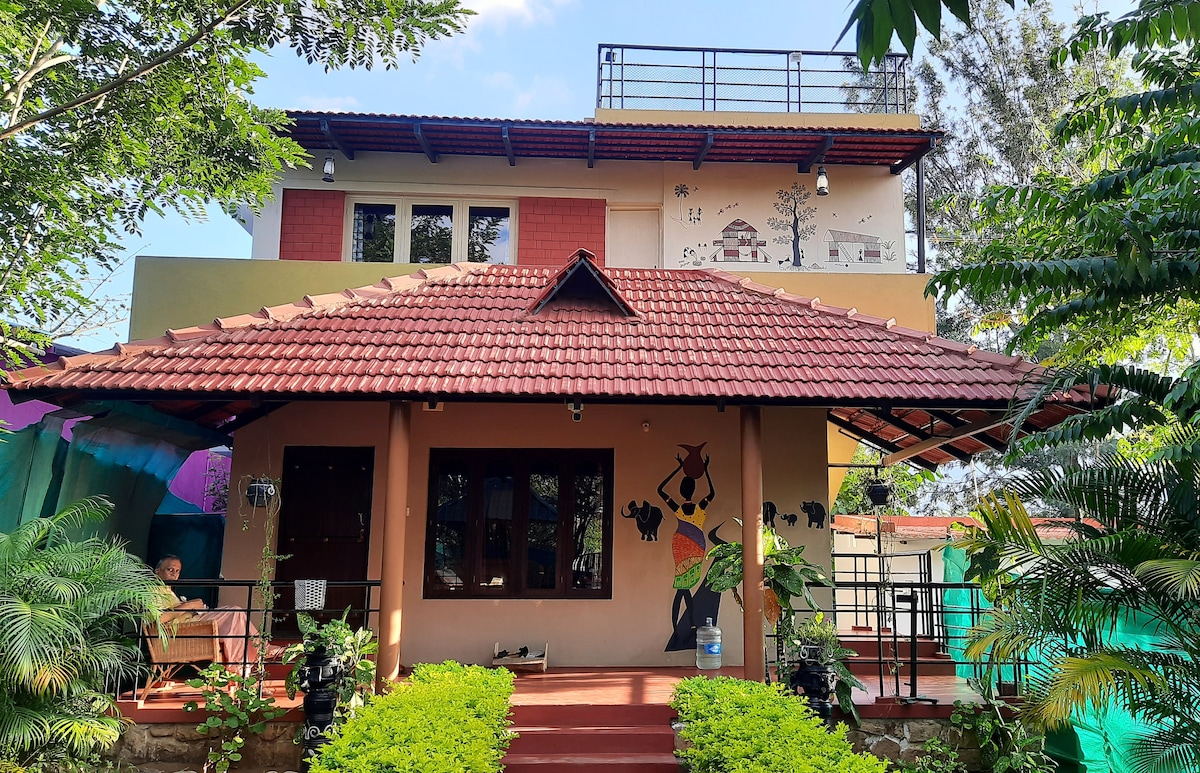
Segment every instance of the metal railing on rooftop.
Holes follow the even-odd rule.
[[[907,68],[907,56],[889,53],[883,64],[863,73],[853,52],[825,51],[803,51],[599,44],[598,49],[597,108],[765,112],[870,113],[909,113]]]

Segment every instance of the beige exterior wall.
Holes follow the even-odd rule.
[[[771,113],[740,111],[703,111],[597,108],[594,119],[599,123],[655,124],[702,126],[784,127],[807,128],[904,129],[920,129],[920,116],[913,114],[850,113],[823,113],[809,112],[787,113]]]
[[[736,541],[740,511],[740,461],[738,411],[702,407],[624,406],[585,405],[583,422],[575,423],[561,405],[496,405],[448,403],[439,413],[413,409],[406,551],[404,557],[380,556],[385,489],[387,406],[383,403],[296,403],[236,432],[232,480],[265,472],[278,477],[285,445],[374,445],[376,453],[369,576],[378,578],[382,561],[402,560],[405,583],[402,659],[405,664],[449,658],[474,663],[489,659],[493,642],[536,646],[549,641],[551,665],[684,665],[695,661],[692,652],[663,653],[671,629],[674,518],[667,512],[656,543],[641,540],[634,521],[619,517],[620,504],[644,499],[664,507],[655,492],[660,482],[674,469],[678,443],[707,443],[716,495],[707,512],[705,533],[721,524],[719,535]],[[614,448],[614,542],[613,599],[607,600],[530,599],[526,600],[422,599],[429,452],[432,447]],[[784,512],[798,512],[800,501],[816,499],[828,506],[826,495],[825,419],[823,410],[770,408],[763,410],[764,494]],[[228,579],[253,578],[263,539],[261,510],[243,532],[241,518],[231,514],[227,526],[224,573]],[[741,664],[741,614],[729,593],[722,599],[719,623],[725,633],[726,663]],[[802,519],[796,527],[779,526],[792,543],[808,545],[807,555],[828,565],[830,530],[808,529]]]
[[[815,196],[816,169],[799,175],[794,164],[709,163],[696,170],[687,162],[598,161],[591,170],[580,160],[518,158],[514,167],[503,158],[446,155],[433,165],[421,154],[362,152],[352,161],[339,159],[335,184],[321,182],[319,170],[290,170],[281,181],[282,188],[342,191],[346,193],[343,258],[350,258],[353,204],[376,202],[402,204],[413,197],[443,200],[475,199],[491,203],[509,203],[513,210],[512,224],[519,219],[517,198],[527,196],[606,199],[611,211],[660,210],[660,239],[638,243],[641,249],[617,259],[619,265],[674,268],[718,266],[731,270],[902,273],[906,268],[901,180],[885,167],[829,166],[830,195]],[[770,219],[779,217],[780,192],[790,190],[794,182],[810,194],[800,208],[814,210],[802,224],[812,226],[800,242],[805,255],[800,267],[794,265],[791,239],[782,223],[773,229]],[[255,220],[253,253],[257,257],[279,256],[279,228],[272,223],[281,216],[276,207]],[[756,232],[739,240],[753,243],[750,251],[734,260],[725,253],[731,224],[743,235],[747,232],[741,222]],[[830,248],[838,249],[838,259],[830,260]],[[605,250],[612,257],[614,243]]]

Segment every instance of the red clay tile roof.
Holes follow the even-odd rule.
[[[952,516],[916,516],[884,515],[880,518],[880,532],[900,538],[915,539],[940,539],[955,535],[955,525],[977,527],[982,525],[972,517]],[[874,515],[839,514],[834,516],[831,528],[837,532],[875,536],[877,527]],[[1031,518],[1032,522],[1042,539],[1064,540],[1078,533],[1071,528],[1073,519],[1053,518]],[[1100,528],[1099,522],[1084,518],[1084,523],[1094,528]]]
[[[1031,387],[1027,379],[1036,368],[1018,358],[991,353],[845,309],[828,306],[719,271],[600,269],[637,316],[625,316],[613,303],[581,297],[558,297],[535,314],[530,312],[557,277],[552,269],[459,263],[339,293],[306,297],[300,302],[167,333],[161,338],[120,345],[107,352],[62,358],[53,366],[8,374],[8,388],[34,396],[196,401],[366,396],[417,399],[557,399],[574,396],[607,401],[737,403],[837,406],[874,405],[936,406],[942,409],[1002,409]],[[935,448],[922,457],[932,464],[951,458]]]

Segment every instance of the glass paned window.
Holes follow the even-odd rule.
[[[425,597],[611,598],[612,547],[612,450],[604,449],[433,449],[430,453],[430,495],[427,527]]]
[[[494,206],[470,206],[468,210],[469,230],[467,259],[471,262],[482,262],[502,264],[509,262],[510,250],[510,211],[508,207]]]
[[[433,550],[431,582],[449,590],[463,590],[469,573],[465,560],[467,553],[468,476],[464,470],[451,468],[442,470],[436,477],[433,526]]]
[[[495,463],[489,466],[484,479],[483,533],[483,565],[479,581],[480,587],[505,588],[509,584],[512,565],[514,476],[507,464]]]
[[[396,205],[392,204],[355,204],[353,216],[352,260],[356,262],[393,262],[395,258]]]
[[[596,590],[600,588],[604,570],[603,532],[605,507],[605,479],[599,463],[588,461],[577,465],[574,477],[574,499],[572,533],[572,545],[573,551],[571,561],[573,588]]]
[[[527,587],[531,589],[554,589],[557,584],[557,571],[559,519],[559,479],[557,470],[552,466],[538,466],[531,471],[529,477],[529,517],[526,548]]]
[[[450,205],[434,204],[414,204],[411,209],[412,219],[410,230],[410,261],[414,263],[451,263],[452,257],[454,207]]]

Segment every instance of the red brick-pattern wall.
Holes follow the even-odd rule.
[[[578,249],[583,248],[595,254],[598,264],[603,266],[605,261],[605,243],[606,203],[604,199],[556,198],[545,197],[520,197],[519,202],[517,264],[522,265],[557,267],[565,265]]]
[[[280,239],[280,259],[292,260],[340,261],[342,257],[343,233],[345,218],[345,195],[343,191],[321,190],[284,189],[283,194]]]

